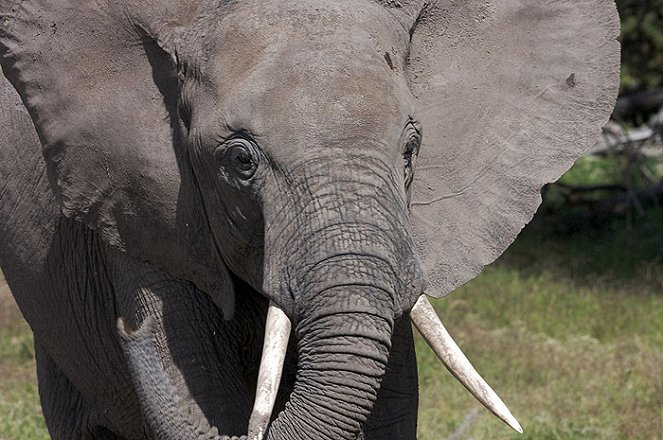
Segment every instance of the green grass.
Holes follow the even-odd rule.
[[[467,418],[467,429],[457,439],[579,439],[663,439],[663,283],[662,238],[663,208],[637,218],[616,220],[599,228],[562,236],[552,234],[548,227],[550,219],[539,219],[527,228],[507,253],[478,277],[448,297],[434,302],[447,327],[478,370],[503,398],[525,429],[525,435],[517,435],[482,408],[440,364],[421,340],[417,340],[421,391],[419,440],[449,438]],[[34,377],[34,354],[29,329],[7,297],[0,297],[0,334],[0,440],[48,439],[40,412]]]
[[[49,438],[46,429],[39,402],[35,375],[34,356],[34,346],[31,332],[27,324],[21,318],[18,309],[12,300],[9,291],[5,285],[3,275],[0,271],[0,440],[40,440]]]
[[[663,240],[659,233],[663,224],[663,210],[649,212],[637,221],[617,220],[599,230],[560,237],[546,236],[538,222],[529,226],[504,256],[475,279],[448,297],[437,301],[436,308],[452,334],[476,367],[503,398],[526,430],[525,435],[519,436],[482,409],[460,438],[493,439],[663,439],[663,263],[660,259]],[[421,404],[419,436],[421,440],[445,438],[456,431],[465,418],[480,406],[441,366],[420,339],[417,346],[420,363]]]

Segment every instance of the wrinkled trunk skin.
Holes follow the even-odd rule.
[[[377,292],[371,287],[344,287],[328,288],[321,296],[338,301],[346,302],[349,310],[339,313],[335,307],[317,309],[315,314],[301,321],[297,327],[299,360],[298,375],[295,386],[285,410],[271,426],[268,438],[273,439],[355,439],[372,410],[388,358],[394,322],[393,314],[388,312],[381,316],[363,305],[362,298],[385,295],[383,291]]]
[[[352,312],[336,313],[322,309],[312,318],[301,321],[296,331],[301,336],[298,348],[300,360],[297,382],[284,411],[270,427],[266,439],[313,439],[317,438],[352,439],[357,437],[372,409],[387,362],[390,348],[390,336],[393,330],[393,317],[381,317],[357,305]],[[157,332],[154,320],[148,317],[134,333],[120,322],[119,329],[122,345],[141,404],[149,438],[164,440],[198,439],[225,440],[244,438],[219,435],[215,428],[205,432],[193,425],[182,411],[178,396],[164,369],[157,351]],[[357,290],[343,287],[341,293],[331,288],[327,292],[330,296],[337,293],[353,300],[348,291],[360,294],[361,288]],[[363,294],[377,295],[366,287]]]
[[[265,293],[276,293],[276,301],[295,319],[299,358],[297,381],[286,408],[271,425],[268,432],[270,439],[355,439],[361,434],[375,403],[388,361],[395,319],[411,306],[424,287],[425,277],[409,233],[409,219],[402,181],[398,173],[378,159],[368,156],[359,158],[304,162],[288,173],[289,188],[279,188],[274,184],[274,193],[265,195],[266,246]],[[282,194],[292,194],[292,187],[299,190],[285,201]]]
[[[393,291],[378,286],[377,282],[348,283],[348,277],[340,276],[331,284],[321,281],[312,283],[321,289],[307,292],[307,307],[296,327],[299,360],[297,380],[285,409],[271,425],[266,439],[356,439],[372,410],[389,357],[394,323]],[[132,333],[120,325],[121,341],[139,397],[150,438],[167,440],[204,439],[227,440],[231,437],[220,436],[214,429],[205,433],[192,424],[180,405],[179,398],[164,369],[156,347],[157,333],[152,318],[147,318],[139,330]],[[329,262],[337,274],[351,269],[345,266],[339,267]],[[371,265],[367,260],[363,265]]]

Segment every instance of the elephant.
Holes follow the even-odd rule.
[[[478,274],[505,250],[537,210],[542,185],[555,180],[597,139],[617,97],[619,69],[619,20],[613,0],[464,0],[146,0],[140,1],[0,0],[0,62],[3,69],[0,153],[0,264],[17,302],[34,333],[40,399],[49,432],[53,439],[416,439],[418,392],[413,323],[455,376],[491,411],[519,432],[520,425],[455,345],[426,297],[442,297]]]

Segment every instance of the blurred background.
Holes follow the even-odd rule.
[[[517,435],[483,409],[439,363],[426,345],[417,340],[421,394],[419,440],[438,439],[663,439],[663,0],[616,0],[622,20],[622,67],[620,100],[601,140],[559,181],[543,189],[543,206],[508,251],[479,277],[435,305],[452,334],[479,371],[492,384],[525,428],[525,435]],[[22,319],[0,272],[0,440],[48,439],[39,404],[35,375],[33,342],[30,329]]]

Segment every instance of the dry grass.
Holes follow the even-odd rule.
[[[0,271],[0,428],[0,440],[39,440],[48,438],[39,403],[35,377],[34,350],[31,331],[23,320]]]
[[[663,439],[663,233],[663,208],[635,220],[618,219],[597,229],[582,230],[572,235],[561,236],[535,225],[528,227],[506,254],[477,278],[447,298],[436,303],[436,307],[456,339],[477,368],[505,400],[526,430],[524,436],[517,435],[485,411],[481,411],[461,438],[484,439]],[[420,440],[448,438],[479,405],[439,366],[428,349],[418,340],[421,393]]]
[[[500,284],[500,276],[495,269],[443,302],[438,302],[440,313],[449,324],[450,330],[478,369],[506,401],[525,429],[525,436],[516,435],[485,411],[481,412],[463,438],[484,439],[508,438],[521,439],[663,439],[663,345],[660,341],[660,329],[663,319],[663,297],[625,297],[620,306],[626,316],[633,316],[631,323],[615,321],[610,317],[619,313],[604,313],[603,300],[616,293],[608,291],[554,291],[548,283],[545,294],[549,301],[550,332],[540,330],[549,326],[538,322],[544,314],[535,311],[531,316],[523,316],[508,327],[501,327],[488,317],[494,312],[490,303],[477,307],[486,294],[499,295],[499,289],[508,289],[510,297],[515,283]],[[478,405],[448,373],[441,371],[431,353],[419,342],[421,398],[420,439],[447,438]],[[574,306],[565,296],[573,297],[587,294],[596,311],[589,310],[586,316],[565,316],[563,310]],[[529,302],[527,290],[538,284],[533,279],[524,279],[517,288],[525,304]],[[602,320],[612,321],[615,330],[608,335],[601,330]],[[590,330],[577,332],[576,319],[586,321]],[[502,308],[502,313],[515,313],[527,305],[513,303],[515,312]],[[639,335],[640,324],[651,323],[651,330]],[[634,303],[641,316],[633,315],[629,310]],[[591,322],[598,322],[596,329],[600,337],[592,333]],[[490,283],[489,292],[469,289],[481,289]],[[568,328],[566,335],[560,330],[561,326]]]

